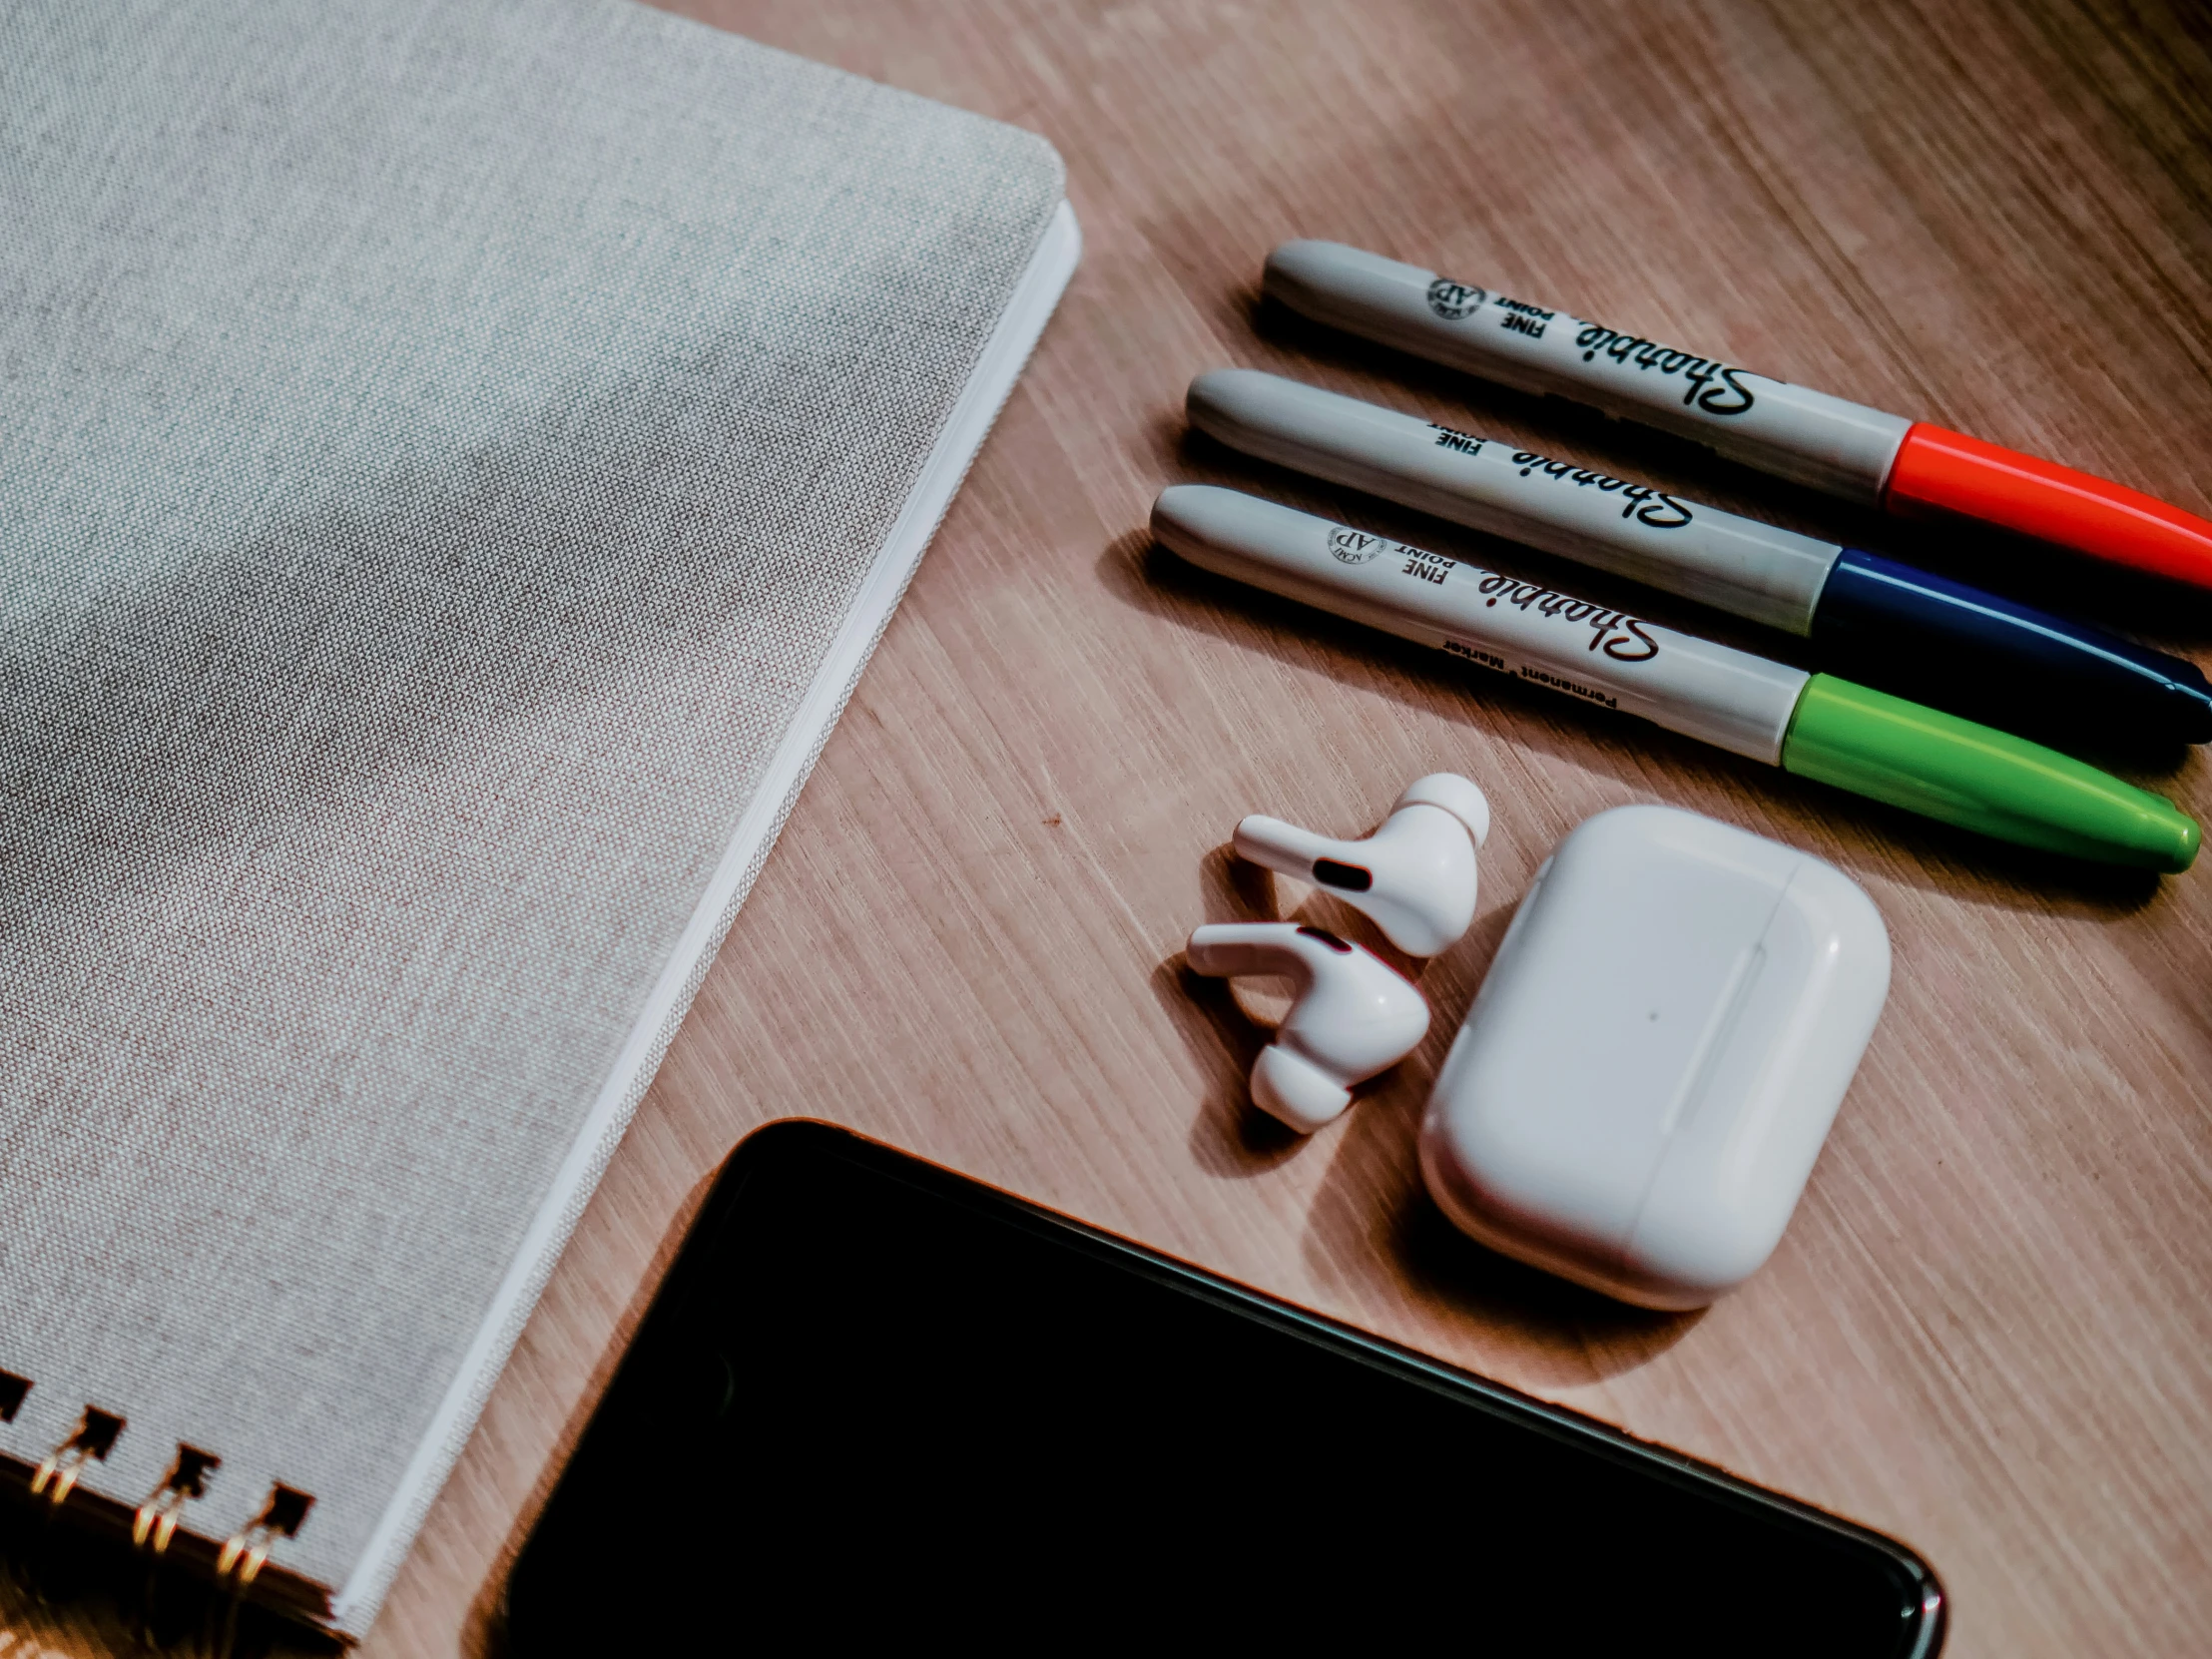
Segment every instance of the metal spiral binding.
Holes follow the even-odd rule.
[[[229,1659],[235,1644],[238,1621],[246,1593],[261,1572],[277,1540],[295,1535],[314,1499],[280,1483],[274,1486],[257,1517],[226,1540],[216,1562],[217,1589],[228,1589],[220,1637],[213,1647],[218,1659]]]
[[[157,1558],[166,1551],[179,1524],[184,1504],[205,1496],[208,1478],[220,1467],[222,1459],[190,1445],[180,1444],[176,1458],[164,1480],[135,1511],[132,1534],[134,1546],[148,1547]]]
[[[198,1640],[185,1636],[186,1645],[209,1659],[229,1659],[236,1647],[245,1601],[278,1541],[296,1535],[315,1499],[311,1495],[280,1483],[273,1485],[258,1514],[224,1543],[216,1556],[214,1593],[199,1602]],[[169,1649],[176,1634],[160,1615],[169,1577],[165,1565],[189,1504],[206,1496],[209,1479],[223,1462],[222,1458],[182,1442],[168,1472],[132,1513],[131,1544],[146,1565],[136,1629],[140,1648]],[[7,1563],[6,1574],[43,1603],[46,1556],[62,1532],[59,1515],[94,1463],[106,1461],[127,1424],[125,1417],[87,1404],[74,1430],[44,1456],[32,1474],[28,1489],[39,1514],[23,1561]],[[13,1420],[32,1386],[31,1381],[0,1371],[0,1422]]]
[[[145,1573],[139,1598],[138,1627],[140,1645],[151,1648],[163,1645],[160,1639],[163,1580],[163,1559],[180,1524],[185,1504],[205,1496],[208,1479],[221,1464],[221,1458],[182,1442],[166,1477],[133,1513],[132,1544],[146,1553]]]
[[[29,1488],[33,1496],[44,1494],[52,1486],[51,1502],[57,1507],[63,1503],[79,1479],[83,1465],[90,1457],[89,1451],[72,1439],[54,1448],[39,1464]]]
[[[126,1423],[123,1417],[88,1406],[72,1434],[46,1455],[35,1472],[29,1489],[33,1496],[49,1495],[52,1506],[59,1509],[77,1484],[87,1463],[105,1459]]]

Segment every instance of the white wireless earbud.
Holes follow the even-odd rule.
[[[1257,1058],[1250,1076],[1254,1103],[1301,1134],[1313,1132],[1339,1116],[1351,1102],[1350,1087],[1410,1054],[1426,1033],[1430,1010],[1417,988],[1373,953],[1319,928],[1288,922],[1209,924],[1192,933],[1186,952],[1191,969],[1206,976],[1285,975],[1297,981],[1297,996],[1271,1043]]]
[[[1433,956],[1463,935],[1473,920],[1477,890],[1476,850],[1488,835],[1489,812],[1482,790],[1463,777],[1439,773],[1418,779],[1403,792],[1386,822],[1365,840],[1345,841],[1322,836],[1274,818],[1256,815],[1242,820],[1234,834],[1236,853],[1265,867],[1323,885],[1372,918],[1393,945],[1413,956]]]

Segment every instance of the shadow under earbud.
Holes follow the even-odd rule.
[[[1189,1145],[1202,1168],[1217,1177],[1242,1178],[1273,1168],[1308,1142],[1251,1103],[1249,1077],[1254,1062],[1270,1040],[1287,998],[1267,995],[1268,979],[1240,981],[1197,974],[1180,953],[1157,964],[1152,977],[1155,995],[1197,1057],[1217,1081],[1193,1125]],[[1396,950],[1366,915],[1325,890],[1282,879],[1223,844],[1211,850],[1201,862],[1203,915],[1207,922],[1292,920],[1354,940],[1412,982],[1418,982],[1426,963]],[[1355,1086],[1356,1104],[1384,1085],[1388,1073]]]
[[[1210,1077],[1205,1099],[1190,1131],[1189,1146],[1201,1169],[1216,1178],[1239,1179],[1257,1175],[1287,1160],[1307,1140],[1250,1103],[1249,1077],[1254,1062],[1271,1037],[1271,1029],[1255,1022],[1237,1001],[1228,980],[1203,976],[1190,969],[1180,953],[1159,963],[1151,976],[1154,993]]]
[[[1269,1027],[1255,1021],[1240,1003],[1229,981],[1192,972],[1180,952],[1158,964],[1151,977],[1155,995],[1209,1076],[1206,1099],[1192,1127],[1190,1146],[1201,1167],[1218,1178],[1244,1178],[1274,1167],[1296,1152],[1304,1139],[1250,1103],[1248,1077],[1255,1060],[1272,1036]],[[1201,862],[1203,920],[1213,922],[1275,918],[1272,874],[1235,856],[1229,845],[1213,848]]]

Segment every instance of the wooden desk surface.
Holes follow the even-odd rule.
[[[504,1568],[712,1169],[746,1131],[781,1114],[827,1116],[1900,1534],[1931,1557],[1954,1595],[1953,1655],[2201,1653],[2212,1605],[2212,866],[2162,883],[2018,855],[1634,724],[1468,677],[1162,564],[1142,532],[1154,492],[1175,479],[1230,480],[1492,563],[1544,563],[1185,441],[1180,398],[1194,372],[1228,363],[1273,367],[1840,536],[1865,528],[1849,512],[1782,486],[1255,312],[1261,258],[1287,236],[1335,237],[2103,472],[2203,513],[2212,499],[2212,31],[2145,0],[1654,6],[1581,0],[1298,0],[1294,3],[695,0],[719,25],[1045,133],[1062,151],[1088,247],[1082,268],[836,732],[366,1646],[376,1656],[478,1649]],[[1897,947],[1891,1002],[1790,1232],[1760,1278],[1702,1317],[1634,1314],[1461,1245],[1425,1206],[1411,1152],[1428,1080],[1535,864],[1583,817],[1638,800],[1683,806],[1818,852],[1867,885]],[[1187,930],[1267,901],[1222,850],[1235,820],[1258,809],[1349,834],[1375,823],[1407,779],[1440,768],[1479,780],[1496,810],[1476,929],[1422,976],[1438,1014],[1429,1043],[1335,1127],[1296,1145],[1252,1121],[1242,1079],[1258,1037],[1226,998],[1179,975]],[[2207,659],[2212,607],[2004,550],[1919,542],[1927,554],[2091,608]],[[2212,814],[2212,769],[2195,757],[2132,775]],[[1661,620],[1712,622],[1642,595]]]

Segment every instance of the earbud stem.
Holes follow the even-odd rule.
[[[1263,815],[1251,815],[1238,823],[1232,844],[1238,855],[1275,871],[1311,880],[1314,862],[1340,850],[1340,843],[1289,823]]]
[[[1278,922],[1216,923],[1199,928],[1191,935],[1185,957],[1192,970],[1210,977],[1233,977],[1263,975],[1287,975],[1303,982],[1311,977],[1309,968],[1285,945],[1286,927]]]

